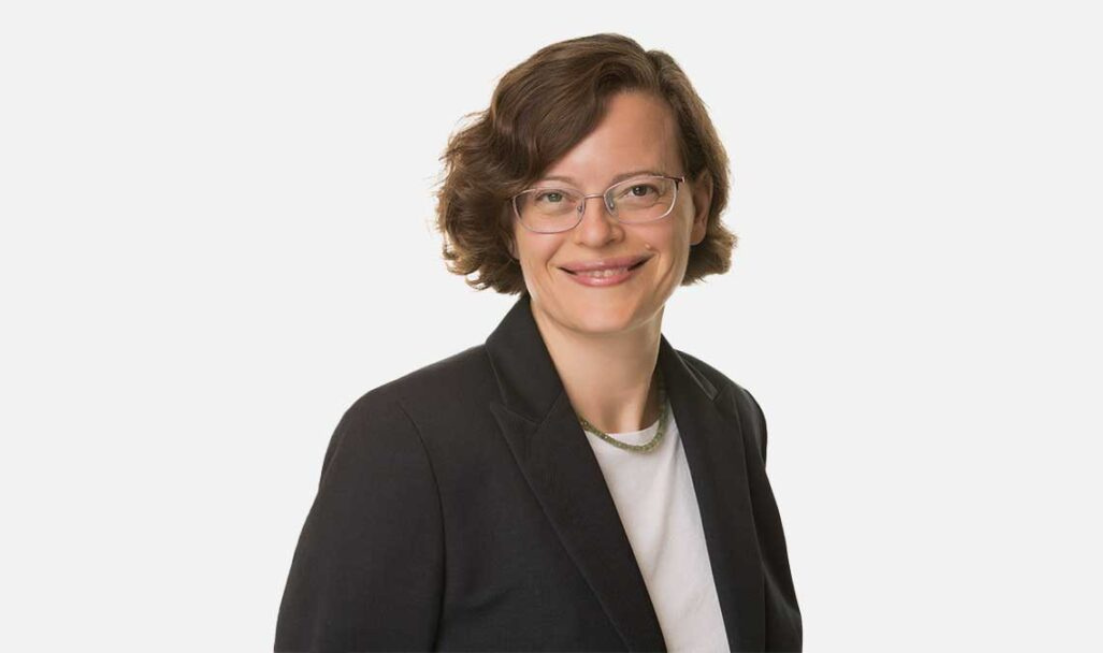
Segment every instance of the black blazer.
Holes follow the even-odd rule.
[[[524,292],[486,342],[380,386],[359,398],[340,419],[325,455],[318,492],[297,545],[277,619],[275,651],[448,650],[664,651],[664,639],[643,579],[602,472],[570,403],[531,312],[529,295]],[[790,571],[781,520],[765,470],[766,426],[762,411],[749,392],[700,360],[677,350],[662,335],[658,360],[691,472],[728,640],[733,651],[801,649],[802,623]]]

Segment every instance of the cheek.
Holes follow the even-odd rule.
[[[544,238],[536,237],[530,233],[515,233],[515,237],[521,262],[521,266],[524,271],[536,273],[548,267],[557,249],[557,239],[545,237]]]
[[[677,258],[683,248],[688,247],[689,233],[684,221],[680,219],[665,223],[662,229],[658,229],[642,238],[646,247],[658,252],[669,258]]]

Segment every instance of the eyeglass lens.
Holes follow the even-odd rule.
[[[617,220],[624,223],[637,223],[653,221],[666,216],[672,209],[678,187],[674,180],[662,177],[643,177],[626,180],[611,187],[602,198],[594,198],[602,202]],[[548,232],[564,231],[573,228],[580,220],[580,207],[584,199],[583,193],[573,189],[548,187],[531,189],[520,194],[515,199],[517,212],[525,226],[535,231]]]

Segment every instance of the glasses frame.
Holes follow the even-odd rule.
[[[525,194],[540,191],[556,190],[575,191],[579,190],[574,188],[552,186],[527,189],[511,197],[509,201],[512,206],[514,215],[522,226],[530,232],[544,234],[564,233],[572,230],[580,224],[584,215],[588,200],[594,198],[604,198],[603,205],[608,213],[620,224],[626,224],[630,225],[651,223],[665,218],[672,213],[673,209],[676,204],[680,185],[685,182],[685,176],[657,175],[641,175],[615,183],[600,194],[588,195],[583,195],[576,210],[577,216],[576,222],[569,227],[554,231],[540,231],[533,229],[526,224],[521,217],[517,202],[518,198]],[[609,194],[615,188],[631,181],[646,179],[660,179],[670,179],[675,182],[674,191],[674,196],[668,209],[662,216],[648,220],[633,222],[622,222],[611,207],[612,203]]]

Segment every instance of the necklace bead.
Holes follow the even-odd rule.
[[[615,446],[622,449],[643,453],[649,452],[655,449],[662,440],[665,432],[667,407],[663,380],[661,374],[657,378],[658,396],[660,411],[657,433],[650,441],[641,445],[635,445],[623,442],[612,437],[594,426],[580,415],[576,414],[584,430],[593,434]]]

